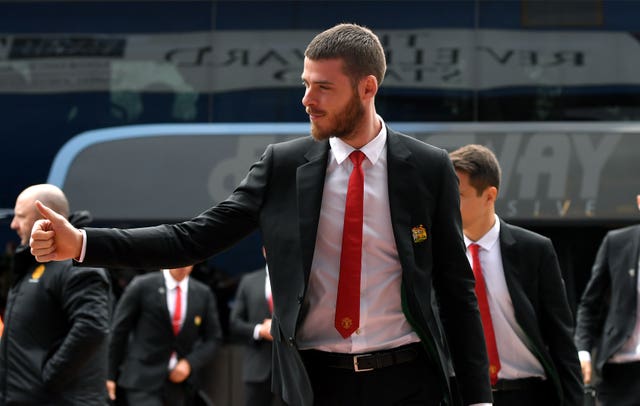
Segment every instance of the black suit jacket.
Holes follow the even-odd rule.
[[[590,279],[586,287],[579,305],[577,316],[576,343],[579,350],[594,351],[594,366],[600,373],[606,361],[620,349],[632,334],[636,323],[638,263],[640,247],[640,224],[608,232],[601,244],[594,262]]]
[[[109,379],[117,381],[118,385],[123,388],[151,391],[163,387],[169,374],[168,365],[171,354],[175,351],[179,359],[186,358],[193,369],[188,381],[197,387],[199,383],[197,379],[198,370],[211,361],[222,337],[215,300],[210,288],[191,277],[189,281],[186,316],[182,327],[177,337],[173,333],[171,319],[167,304],[165,282],[162,272],[156,271],[134,278],[126,288],[117,305],[112,325],[109,358]]]
[[[551,241],[547,238],[527,230],[509,224],[501,220],[499,238],[505,278],[517,322],[530,341],[525,343],[544,368],[546,376],[554,386],[557,397],[557,405],[583,406],[583,392],[581,370],[576,348],[573,342],[573,328],[574,324],[556,254]]]
[[[268,146],[261,159],[252,166],[249,173],[228,199],[191,220],[178,224],[130,230],[87,229],[86,265],[100,263],[112,266],[155,267],[172,267],[200,261],[228,248],[257,229],[261,231],[268,258],[275,310],[272,322],[273,348],[273,391],[281,394],[287,403],[301,406],[312,405],[313,397],[310,382],[299,353],[296,338],[298,329],[306,314],[306,293],[315,244],[329,150],[329,141],[316,142],[310,136]],[[444,333],[438,324],[431,305],[432,287],[436,295],[447,341],[450,347],[457,377],[465,403],[491,402],[487,357],[474,288],[473,275],[466,257],[461,228],[457,179],[447,152],[388,129],[387,148],[388,191],[393,232],[402,269],[402,306],[408,321],[420,337],[443,386],[448,388],[448,373]],[[426,231],[427,239],[414,238],[412,230],[420,231],[421,227]]]
[[[238,288],[230,316],[230,328],[232,335],[242,339],[246,343],[243,368],[243,381],[248,382],[264,382],[271,377],[272,342],[264,340],[254,340],[253,335],[255,326],[271,316],[265,294],[266,272],[264,268],[243,276]]]

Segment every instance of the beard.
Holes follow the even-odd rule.
[[[334,136],[341,139],[349,139],[361,122],[364,115],[364,108],[356,92],[354,92],[348,103],[343,110],[334,116],[334,124],[332,128],[321,128],[313,122],[311,124],[311,136],[317,141],[328,139],[330,137]]]

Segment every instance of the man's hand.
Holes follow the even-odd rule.
[[[112,380],[107,380],[106,383],[106,388],[108,393],[109,399],[113,401],[114,400],[116,399],[116,382]]]
[[[583,360],[580,362],[582,370],[584,384],[587,385],[591,383],[592,373],[592,366],[591,361],[587,361]]]
[[[191,372],[191,367],[188,361],[184,359],[180,359],[174,368],[169,375],[169,380],[174,383],[180,383],[187,379]]]
[[[271,319],[264,319],[264,320],[260,327],[259,332],[259,337],[264,340],[270,341],[274,340],[270,332],[271,328]]]
[[[30,241],[31,252],[38,262],[59,261],[69,259],[78,259],[81,253],[83,240],[82,233],[77,228],[73,227],[65,217],[57,213],[37,200],[36,205],[38,210],[44,218],[35,222],[32,231]]]

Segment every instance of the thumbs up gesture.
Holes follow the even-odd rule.
[[[30,241],[31,252],[38,262],[60,261],[73,258],[78,259],[81,254],[83,239],[82,232],[70,224],[68,220],[39,201],[36,201],[36,207],[43,217],[35,222],[32,231]]]

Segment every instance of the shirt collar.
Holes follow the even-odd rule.
[[[168,269],[164,269],[162,270],[165,281],[165,285],[168,292],[174,289],[179,285],[183,292],[187,290],[188,284],[189,276],[187,276],[180,282],[176,281],[170,273]]]
[[[375,165],[383,150],[386,144],[387,132],[386,126],[382,118],[378,115],[377,117],[381,124],[381,130],[372,140],[360,149],[365,155],[372,165]],[[347,143],[336,137],[331,137],[329,141],[333,154],[339,166],[355,149]]]
[[[469,239],[466,235],[464,237],[465,245],[467,248],[474,243],[478,245],[482,248],[487,251],[491,250],[498,240],[500,232],[500,220],[498,216],[494,214],[495,218],[495,222],[491,229],[477,241],[473,241]]]

